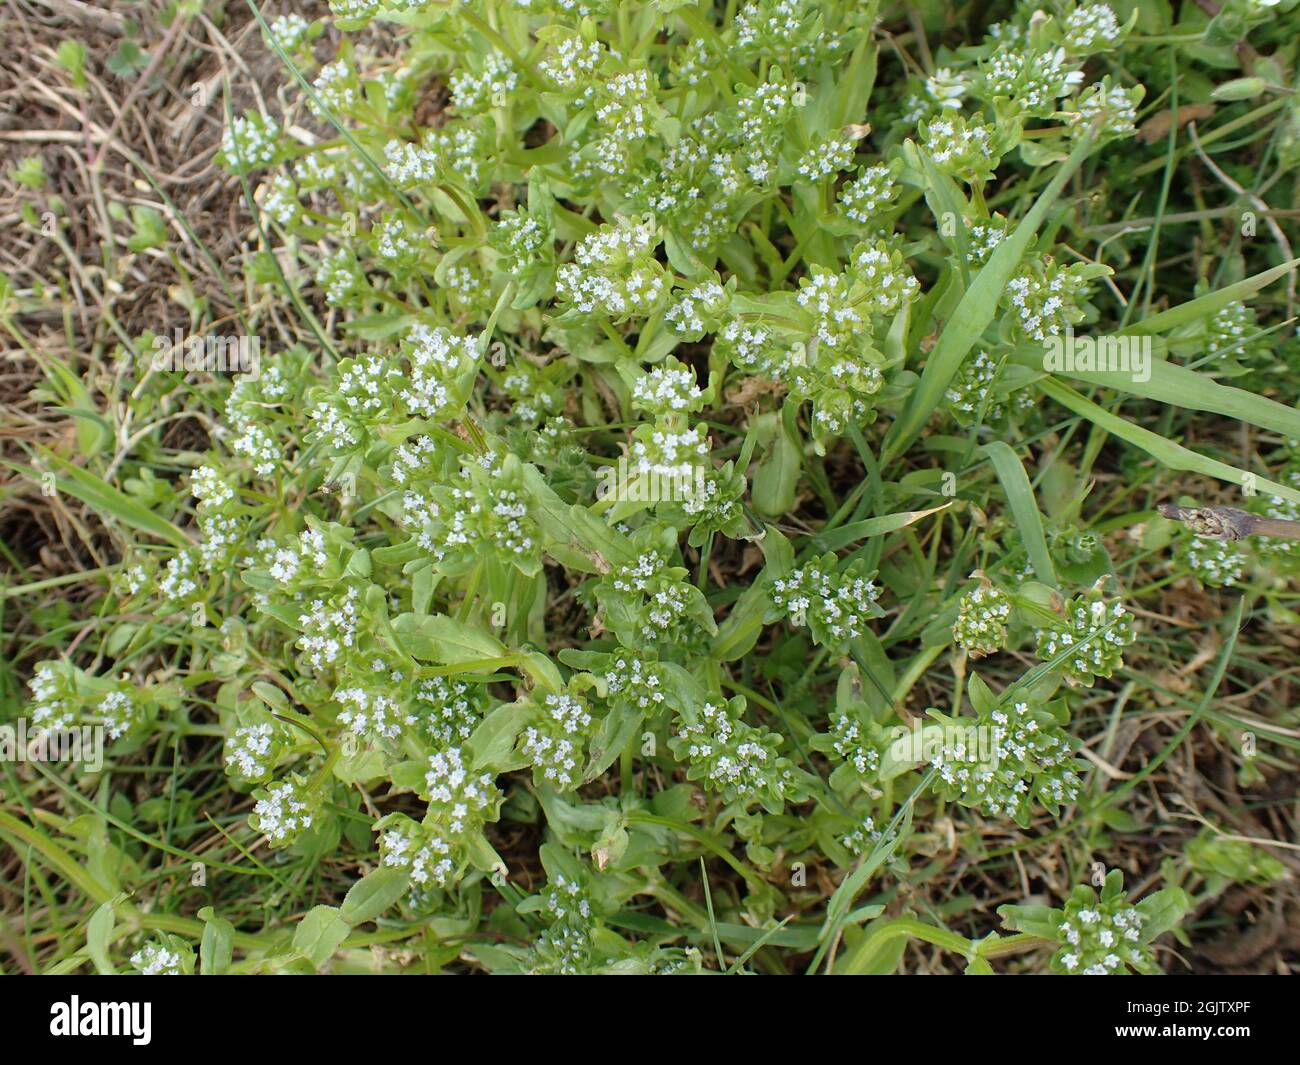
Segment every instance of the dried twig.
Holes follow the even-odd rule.
[[[1300,521],[1266,518],[1235,508],[1218,506],[1186,508],[1170,504],[1161,504],[1157,509],[1162,516],[1180,521],[1197,534],[1212,539],[1228,541],[1240,540],[1253,535],[1300,539]]]

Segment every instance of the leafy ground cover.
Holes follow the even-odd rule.
[[[1300,570],[1300,347],[1295,320],[1300,115],[1295,0],[1017,4],[547,0],[335,0],[315,7],[188,1],[153,7],[61,1],[2,18],[21,50],[4,58],[3,469],[0,712],[0,953],[9,972],[1288,972],[1296,957],[1297,576]],[[74,733],[91,745],[80,761],[53,756],[52,738]]]

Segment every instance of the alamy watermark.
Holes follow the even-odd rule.
[[[81,1001],[78,995],[72,995],[69,1001],[59,1001],[51,1005],[49,1031],[52,1036],[86,1037],[93,1036],[130,1037],[133,1045],[142,1046],[151,1043],[151,1002],[115,1002]]]
[[[29,730],[27,718],[18,718],[15,724],[0,724],[0,762],[71,762],[83,764],[89,772],[96,773],[103,769],[106,729],[101,725],[90,725],[59,729],[40,727]]]
[[[1148,336],[1076,336],[1068,325],[1063,335],[1054,335],[1046,338],[1043,365],[1044,370],[1054,373],[1109,372],[1129,374],[1134,382],[1143,383],[1150,380],[1152,361],[1152,338]]]
[[[171,337],[164,334],[154,337],[151,365],[155,371],[237,373],[258,377],[261,354],[261,336],[193,334],[187,334],[183,328],[176,326]]]
[[[625,455],[617,463],[602,468],[596,491],[597,498],[602,501],[677,502],[703,501],[708,497],[703,466],[666,470],[652,466],[645,469],[630,466]]]
[[[933,763],[936,759],[978,763],[992,769],[999,764],[1001,750],[999,739],[1001,730],[990,726],[930,724],[918,729],[911,729],[899,724],[891,730],[891,741],[888,749],[890,758],[900,764]]]

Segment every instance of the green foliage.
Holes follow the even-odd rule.
[[[1224,142],[1273,107],[1277,181],[1300,166],[1294,46],[1247,0],[1174,18],[1163,5],[998,3],[990,26],[875,0],[750,0],[737,4],[330,0],[330,17],[257,16],[264,42],[280,61],[286,114],[226,111],[218,159],[254,217],[239,303],[262,328],[256,371],[227,382],[151,361],[168,329],[119,339],[117,398],[105,408],[68,368],[42,362],[43,397],[78,416],[77,457],[34,453],[25,471],[92,510],[120,546],[84,643],[60,617],[33,646],[26,716],[40,729],[105,728],[111,764],[94,772],[81,836],[59,842],[11,817],[0,830],[55,866],[94,902],[82,958],[102,971],[202,973],[350,971],[372,921],[431,970],[471,964],[494,972],[699,972],[711,967],[893,972],[916,937],[987,973],[1004,945],[972,899],[948,900],[970,937],[902,912],[944,848],[983,859],[988,835],[1063,839],[1058,892],[1098,846],[1109,782],[1076,754],[1115,728],[1110,705],[1164,639],[1144,623],[1132,553],[1177,547],[1168,581],[1194,574],[1206,589],[1244,583],[1281,617],[1294,608],[1295,547],[1195,543],[1132,495],[1172,469],[1250,485],[1252,510],[1294,519],[1300,500],[1294,337],[1281,334],[1290,250],[1214,246],[1201,187],[1173,189],[1206,230],[1190,239],[1160,227],[1175,204],[1150,178],[1193,149],[1136,131],[1185,100],[1222,106],[1195,145],[1246,186],[1252,159]],[[1192,906],[1176,885],[1129,905],[1115,872],[1100,891],[1079,886],[1059,907],[1002,907],[1005,924],[1054,973],[1159,971],[1151,944]],[[119,894],[159,852],[203,864],[188,848],[213,828],[233,885],[162,923]],[[1186,847],[1197,876],[1272,884],[1280,868],[1245,844],[1205,837]],[[1049,366],[1052,341],[1159,339],[1149,370]],[[133,203],[120,241],[135,256],[167,255],[173,218]],[[1251,454],[1173,430],[1174,405],[1241,422]],[[162,435],[184,381],[209,433],[188,451]],[[120,78],[136,77],[151,58],[129,37],[106,64]],[[198,741],[211,745],[200,782],[164,784]],[[86,50],[67,40],[57,59],[76,87],[86,87]],[[135,806],[109,798],[127,763],[149,796]],[[1234,45],[1246,36],[1273,67],[1242,74]],[[13,175],[35,193],[46,181],[36,156]],[[1156,276],[1157,243],[1181,268]],[[1097,480],[1118,491],[1084,511]]]

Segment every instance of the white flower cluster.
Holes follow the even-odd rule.
[[[485,454],[476,461],[464,457],[457,483],[435,489],[436,499],[430,499],[417,492],[408,492],[403,503],[406,523],[418,531],[415,537],[417,545],[439,562],[472,560],[485,551],[493,552],[506,561],[525,567],[535,559],[539,542],[539,531],[529,512],[528,498],[516,481],[503,478],[503,466],[493,454]]]
[[[1186,558],[1189,566],[1202,584],[1212,587],[1228,587],[1236,584],[1242,577],[1248,557],[1234,542],[1215,540],[1194,536],[1186,550]]]
[[[150,582],[152,575],[151,570],[143,564],[134,564],[119,572],[114,579],[114,588],[118,595],[124,599],[129,599],[139,594]]]
[[[554,921],[566,921],[576,918],[582,921],[589,921],[593,915],[591,904],[580,884],[565,877],[558,873],[543,892],[545,911]]]
[[[1300,541],[1283,538],[1260,537],[1256,542],[1256,549],[1265,557],[1281,559],[1288,559],[1300,554]],[[1300,503],[1280,497],[1273,497],[1272,501],[1265,507],[1265,515],[1271,518],[1290,521],[1300,521]],[[1280,477],[1281,482],[1300,491],[1300,470],[1290,470]],[[1291,441],[1290,446],[1294,448],[1300,445],[1298,441]]]
[[[314,801],[308,793],[306,783],[296,777],[290,777],[268,786],[256,803],[249,819],[250,826],[264,834],[273,845],[286,845],[312,826],[314,819],[312,812]]]
[[[161,598],[173,605],[180,603],[196,595],[201,590],[196,580],[199,567],[199,553],[194,550],[182,550],[167,563],[158,582],[158,590]]]
[[[734,317],[728,321],[718,333],[714,343],[715,349],[739,369],[752,373],[773,372],[779,351],[772,332],[761,324],[749,325]]]
[[[973,658],[991,654],[1006,646],[1007,634],[1007,622],[1011,612],[1011,603],[1006,593],[991,584],[980,583],[960,599],[958,616],[953,628],[954,640]]]
[[[650,134],[655,110],[655,92],[658,87],[656,78],[648,69],[624,70],[598,84],[593,98],[596,136],[592,142],[596,163],[600,171],[611,176],[624,176],[630,168],[631,149]]]
[[[1086,686],[1091,686],[1095,677],[1108,677],[1123,664],[1123,649],[1135,641],[1136,633],[1132,615],[1118,599],[1107,604],[1104,600],[1079,596],[1067,605],[1063,627],[1038,631],[1038,656],[1047,662],[1063,652],[1070,652],[1063,664],[1069,678]],[[1115,626],[1082,647],[1076,646],[1113,622]]]
[[[32,695],[32,701],[29,707],[30,720],[34,730],[62,730],[71,728],[76,716],[76,709],[79,702],[68,664],[46,660],[37,664],[28,685]]]
[[[706,468],[701,479],[681,502],[683,512],[692,519],[695,528],[710,531],[719,531],[725,528],[734,528],[736,522],[744,522],[743,509],[740,498],[744,493],[745,481],[740,477],[727,475],[725,471],[715,468]]]
[[[413,887],[425,887],[431,884],[445,889],[454,884],[456,867],[452,854],[452,845],[431,829],[404,818],[398,826],[387,829],[379,840],[382,865],[408,871]]]
[[[473,774],[466,765],[461,747],[454,746],[430,755],[425,778],[425,786],[431,806],[429,812],[438,814],[450,832],[458,836],[481,824],[482,816],[490,807],[498,793],[491,773]]]
[[[432,327],[418,322],[405,339],[410,348],[407,352],[411,367],[409,382],[400,395],[412,414],[435,419],[449,416],[454,397],[453,391],[457,378],[472,373],[479,363],[478,339],[471,337],[459,337],[442,326]]]
[[[644,553],[635,561],[613,571],[606,579],[615,591],[640,598],[640,608],[638,614],[638,636],[648,644],[655,644],[664,641],[680,641],[683,634],[672,630],[688,615],[692,603],[691,585],[673,577],[663,556],[654,551]]]
[[[355,647],[358,621],[359,590],[353,585],[341,596],[335,596],[329,603],[319,598],[312,601],[307,612],[300,615],[298,620],[303,632],[296,643],[297,648],[305,653],[312,668],[319,671],[333,665],[345,651]]]
[[[472,111],[487,106],[504,106],[508,101],[509,94],[518,86],[519,76],[509,58],[496,51],[491,51],[485,58],[482,70],[476,74],[466,70],[459,70],[450,77],[450,87],[455,105],[460,111]]]
[[[812,71],[819,62],[832,59],[842,52],[844,43],[840,35],[821,24],[820,9],[812,0],[751,0],[737,11],[733,25],[735,50],[747,65],[762,58],[802,76]]]
[[[714,49],[709,41],[703,37],[693,37],[683,48],[679,48],[670,61],[671,80],[674,85],[696,86],[705,80],[716,65],[716,58]]]
[[[929,121],[922,128],[922,147],[940,170],[969,183],[980,182],[990,179],[999,161],[994,149],[994,127],[976,122],[969,123],[960,116],[948,115]]]
[[[764,186],[773,180],[776,174],[779,151],[786,122],[796,105],[796,100],[802,98],[797,84],[771,81],[760,85],[752,91],[739,96],[736,102],[736,116],[738,160],[749,179],[757,185]]]
[[[651,254],[658,242],[653,225],[648,222],[626,224],[607,224],[581,240],[574,251],[574,261],[560,265],[557,274],[557,296],[584,314],[600,313],[615,318],[650,314],[669,290],[662,269]]]
[[[959,373],[954,377],[945,397],[955,416],[964,423],[970,422],[982,412],[984,424],[996,423],[1002,412],[1001,403],[990,393],[998,373],[998,367],[986,351],[979,351],[974,356],[965,360]]]
[[[638,210],[653,212],[664,226],[700,253],[712,249],[734,229],[744,208],[743,194],[751,181],[742,168],[746,160],[752,160],[753,145],[742,147],[725,127],[726,113],[707,113],[693,121],[674,144],[660,158],[646,157],[637,172],[638,181],[631,190],[631,202]]]
[[[353,360],[345,360],[335,378],[331,395],[312,409],[311,418],[314,434],[337,451],[345,451],[358,445],[367,431],[368,423],[382,416],[389,407],[389,380],[394,374],[387,358],[375,355],[366,355]]]
[[[191,493],[199,502],[199,506],[220,507],[234,500],[235,492],[222,478],[220,473],[215,467],[206,464],[193,469],[190,480]]]
[[[248,386],[255,383],[242,380],[236,382],[226,406],[226,420],[230,429],[229,446],[233,453],[252,460],[254,471],[258,477],[267,478],[273,475],[283,458],[283,452],[277,439],[260,421],[268,416],[268,409],[284,399],[285,386],[282,371],[277,366],[263,366],[260,379],[255,385],[261,386],[249,394]]]
[[[388,692],[358,685],[338,688],[333,694],[333,701],[343,708],[338,715],[338,722],[356,737],[374,741],[382,739],[393,740],[400,737],[404,726],[412,724],[417,720],[400,701]],[[391,684],[394,688],[404,679],[401,671],[389,671],[381,660],[374,664],[375,682]],[[387,678],[379,677],[382,672],[388,672]]]
[[[288,227],[299,221],[303,215],[297,187],[292,178],[285,174],[277,174],[263,185],[260,200],[261,210],[282,226]]]
[[[1102,2],[1080,4],[1065,17],[1062,28],[1065,47],[1072,53],[1082,55],[1090,54],[1106,50],[1118,43],[1121,36],[1121,28],[1117,17],[1111,6]]]
[[[436,182],[440,175],[441,161],[437,131],[428,131],[425,136],[425,142],[420,145],[397,139],[387,141],[384,150],[385,161],[384,168],[386,175],[404,190]]]
[[[841,171],[849,170],[853,164],[856,144],[853,139],[846,137],[835,137],[825,140],[820,140],[801,155],[796,165],[796,172],[808,181],[819,181]]]
[[[642,711],[653,711],[665,705],[666,696],[659,672],[654,665],[638,657],[620,655],[612,662],[610,667],[603,675],[611,700],[616,697]]]
[[[493,243],[505,259],[505,269],[512,274],[518,274],[541,258],[552,236],[537,218],[527,212],[504,210],[492,234]]]
[[[107,693],[94,708],[93,714],[103,726],[110,739],[116,740],[125,734],[142,720],[143,707],[124,690],[119,689]]]
[[[566,920],[544,930],[533,946],[534,963],[528,972],[538,975],[580,975],[589,967],[591,955],[591,938],[589,929]]]
[[[318,530],[306,529],[301,532],[296,543],[291,542],[281,547],[271,540],[260,540],[257,547],[267,557],[269,575],[284,587],[291,585],[297,578],[305,563],[309,573],[317,572],[326,565],[329,559],[324,535]]]
[[[242,524],[238,516],[222,510],[235,501],[236,491],[223,480],[220,473],[213,466],[205,465],[195,469],[191,476],[191,492],[198,501],[198,524],[202,537],[199,550],[204,568],[209,572],[214,572],[230,559],[244,539]]]
[[[409,265],[419,257],[419,244],[422,239],[412,226],[399,215],[393,214],[381,220],[374,232],[375,249],[380,257],[396,265]]]
[[[996,215],[986,221],[972,223],[967,229],[968,241],[967,259],[973,265],[981,265],[987,262],[995,250],[1007,236],[1007,221],[1002,215]]]
[[[909,270],[900,252],[891,248],[885,241],[878,241],[874,244],[860,244],[854,250],[852,260],[852,274],[856,282],[866,290],[864,299],[868,313],[881,316],[892,314],[913,300],[919,292],[919,283]]]
[[[645,439],[640,437],[633,440],[630,455],[632,465],[640,474],[651,474],[685,483],[709,451],[709,442],[703,424],[679,431],[656,426]]]
[[[232,736],[226,740],[224,758],[227,771],[245,780],[259,781],[270,775],[275,766],[280,746],[276,728],[268,722],[237,727]]]
[[[365,279],[352,252],[345,248],[331,254],[323,256],[318,264],[314,277],[317,284],[324,292],[326,301],[330,306],[338,307],[345,305],[349,295],[364,289]]]
[[[869,846],[874,846],[883,836],[882,832],[876,828],[875,819],[868,815],[861,824],[842,837],[840,841],[850,852],[856,856],[863,854]]]
[[[1041,53],[1005,47],[996,51],[983,70],[984,90],[990,98],[1006,97],[1013,106],[1030,113],[1046,113],[1054,109],[1057,100],[1066,95],[1083,80],[1083,72],[1071,64],[1063,47]]]
[[[308,97],[309,104],[314,112],[322,118],[331,112],[339,112],[347,110],[356,104],[358,99],[357,80],[346,61],[341,59],[322,65],[312,85],[315,92],[315,99]]]
[[[1207,354],[1213,356],[1228,352],[1239,358],[1244,354],[1244,342],[1255,330],[1254,312],[1241,301],[1232,301],[1214,313],[1207,324]]]
[[[415,691],[417,719],[432,739],[444,745],[451,746],[468,739],[482,719],[482,699],[467,683],[439,676],[421,680]]]
[[[858,777],[865,779],[879,768],[880,761],[879,752],[876,748],[865,741],[861,724],[857,719],[845,712],[838,712],[830,720],[833,748],[836,754],[852,767]]]
[[[779,578],[773,581],[771,594],[773,603],[784,612],[795,627],[808,626],[817,642],[832,646],[839,646],[859,637],[865,632],[867,619],[874,616],[879,589],[874,582],[853,569],[838,574],[831,570],[832,559],[812,562],[795,570],[786,578]]]
[[[1082,319],[1083,312],[1078,305],[1087,299],[1088,285],[1071,267],[1062,267],[1049,259],[1032,265],[1009,280],[1006,287],[1006,298],[1018,320],[1019,327],[1028,337],[1039,340],[1058,335],[1068,326]]]
[[[581,884],[557,872],[542,893],[543,911],[553,922],[540,936],[533,948],[535,962],[530,972],[539,974],[576,975],[586,970],[590,964],[594,911],[587,893]]]
[[[311,25],[300,14],[292,13],[291,14],[278,16],[269,24],[270,36],[285,52],[291,51],[304,41]]]
[[[1076,127],[1081,134],[1090,127],[1094,120],[1100,119],[1099,135],[1109,137],[1126,137],[1136,133],[1137,100],[1140,96],[1140,90],[1127,89],[1121,86],[1102,82],[1091,86],[1078,98]]]
[[[967,743],[964,730],[951,739],[944,733],[945,743],[930,763],[938,771],[937,786],[947,797],[995,816],[1002,815],[1023,824],[1029,819],[1033,797],[1054,808],[1077,799],[1081,785],[1070,746],[1055,729],[1041,727],[1024,702],[1015,703],[1010,711],[994,708],[978,726],[987,734],[987,746],[982,742]]]
[[[183,975],[182,959],[179,953],[160,943],[148,943],[131,955],[130,962],[141,975]]]
[[[839,191],[838,202],[849,219],[861,225],[871,225],[876,221],[875,216],[891,207],[898,194],[898,187],[894,181],[891,169],[887,166],[878,164],[863,168],[856,178],[845,183]]]
[[[720,791],[727,801],[739,799],[747,803],[767,793],[782,795],[793,788],[793,778],[788,766],[778,753],[779,737],[752,727],[736,717],[728,704],[707,702],[700,708],[698,721],[690,722],[681,717],[677,734],[677,746],[709,789]]]
[[[1109,903],[1077,908],[1068,904],[1057,936],[1062,943],[1053,960],[1068,974],[1091,975],[1112,975],[1125,973],[1127,966],[1144,967],[1148,960],[1141,944],[1142,913],[1135,907],[1116,899]]]
[[[565,789],[577,786],[584,741],[593,720],[584,703],[576,697],[566,693],[547,695],[544,700],[540,719],[537,724],[526,729],[524,735],[523,752],[531,759],[535,774],[540,781]]]
[[[699,410],[702,393],[696,382],[694,370],[673,360],[669,363],[662,364],[643,374],[634,382],[631,395],[633,406],[652,414],[659,415]]]
[[[221,153],[228,167],[238,173],[245,173],[270,164],[277,154],[281,131],[275,122],[261,116],[235,117],[226,127],[222,137]]]
[[[562,89],[570,90],[589,84],[591,76],[601,61],[602,53],[607,54],[599,41],[587,41],[577,34],[570,33],[553,42],[553,51],[544,57],[537,66],[541,74]]]
[[[717,281],[709,280],[677,293],[677,297],[665,313],[665,318],[675,331],[684,336],[697,339],[705,333],[714,322],[726,303],[726,293]]]
[[[563,416],[552,413],[564,402],[553,383],[544,378],[530,363],[522,360],[516,364],[517,369],[503,377],[500,383],[501,390],[514,401],[511,412],[513,418],[531,427],[539,420],[549,417],[549,422],[539,430],[539,436],[552,438],[552,442],[572,424]]]

